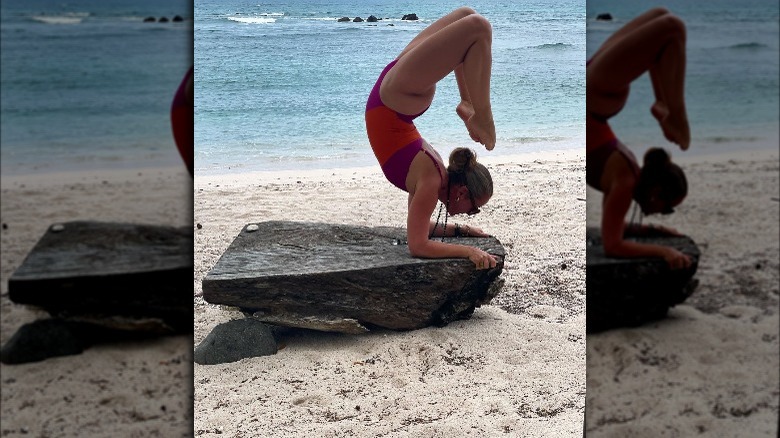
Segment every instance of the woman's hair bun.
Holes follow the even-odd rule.
[[[648,149],[644,156],[644,166],[653,168],[654,167],[662,167],[667,165],[671,162],[670,155],[664,149],[655,147]]]
[[[477,165],[477,159],[476,154],[472,149],[460,147],[453,150],[450,155],[448,170],[452,172],[464,172]]]

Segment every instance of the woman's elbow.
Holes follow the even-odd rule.
[[[408,244],[408,248],[409,252],[412,257],[425,257],[426,251],[425,252],[427,242],[414,242],[410,241]]]
[[[618,257],[622,255],[622,248],[621,241],[603,241],[602,245],[604,250],[605,255],[609,257]]]

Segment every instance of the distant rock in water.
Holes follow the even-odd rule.
[[[161,23],[168,22],[169,20],[169,19],[165,17],[162,17],[157,21]]]
[[[183,18],[181,16],[177,15],[173,17],[172,21],[175,22],[182,22],[183,20]]]
[[[602,244],[600,228],[588,227],[586,233],[587,254],[586,269],[586,324],[588,332],[597,332],[613,328],[638,326],[644,323],[664,318],[669,308],[681,303],[693,293],[699,282],[693,277],[697,269],[700,252],[696,244],[688,237],[653,236],[629,238],[632,240],[643,243],[671,246],[691,257],[692,263],[688,269],[671,270],[662,258],[613,258],[605,256]]]
[[[447,241],[481,248],[497,257],[498,263],[494,269],[477,270],[469,259],[425,259],[412,257],[405,242],[406,230],[402,228],[380,227],[375,228],[333,224],[287,222],[259,222],[255,231],[242,230],[203,281],[203,297],[207,302],[237,307],[261,320],[275,325],[359,334],[374,326],[398,330],[411,330],[433,325],[442,326],[454,320],[469,318],[476,307],[489,302],[500,290],[504,280],[498,278],[503,268],[504,248],[496,238],[452,238]]]
[[[378,21],[378,18],[376,16],[372,15],[371,15],[367,18],[367,22],[373,23]]]
[[[336,20],[339,22],[349,22],[352,20],[348,17],[343,17]]]
[[[402,20],[408,20],[413,21],[418,20],[418,16],[417,15],[413,13],[414,14],[407,14],[403,15]]]
[[[144,19],[143,22],[156,22],[156,19],[153,17],[148,17]]]
[[[603,14],[599,14],[596,16],[596,20],[603,21],[611,21],[613,18],[610,13],[601,13]]]
[[[353,20],[351,21],[355,22],[362,22],[364,21],[361,17],[357,17]]]

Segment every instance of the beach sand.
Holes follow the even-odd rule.
[[[370,436],[401,437],[468,436],[577,436],[582,433],[585,395],[584,293],[585,175],[584,153],[571,151],[484,159],[494,177],[495,195],[478,216],[449,219],[478,226],[497,237],[507,249],[503,292],[489,305],[477,309],[471,319],[455,322],[443,328],[428,328],[407,332],[381,330],[358,336],[290,329],[276,355],[217,365],[195,365],[195,436]],[[219,323],[244,316],[237,311],[203,302],[201,281],[245,224],[269,220],[283,220],[405,227],[407,195],[388,183],[377,166],[363,168],[300,172],[260,172],[195,178],[195,346]]]
[[[779,214],[780,208],[779,162],[776,150],[769,152],[745,152],[729,155],[685,157],[679,152],[675,157],[686,172],[690,193],[673,215],[646,218],[645,223],[657,223],[673,227],[692,238],[700,246],[701,254],[697,275],[700,283],[694,294],[683,304],[671,309],[667,319],[637,328],[613,330],[587,336],[587,431],[589,437],[658,436],[725,436],[776,437],[778,432],[778,400],[780,396],[780,366],[778,290],[780,286]],[[599,225],[601,194],[588,187],[587,221],[589,225]]]
[[[117,436],[136,437],[159,436],[192,436],[192,336],[173,336],[153,340],[94,346],[79,355],[59,357],[29,364],[0,366],[2,427],[2,436]],[[0,341],[4,344],[21,325],[48,316],[47,312],[9,302],[7,280],[51,224],[75,220],[112,221],[174,226],[188,226],[192,216],[192,180],[185,170],[178,168],[151,169],[17,176],[2,178],[2,271],[0,301],[1,322]]]

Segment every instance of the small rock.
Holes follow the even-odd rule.
[[[349,17],[343,17],[336,20],[339,22],[349,22],[351,21]]]
[[[163,23],[163,22],[167,22],[169,21],[168,18],[164,17],[161,17],[158,21],[158,22]]]
[[[362,22],[364,21],[361,17],[357,17],[353,20],[351,21],[355,22]]]
[[[367,18],[367,22],[377,22],[378,20],[377,16],[371,15]]]
[[[596,20],[603,21],[610,21],[614,18],[608,13],[597,14]]]
[[[54,224],[53,226],[52,224],[51,231],[54,232],[60,232],[64,230],[64,225],[60,224]]]
[[[144,19],[143,22],[154,22],[157,20],[153,17],[148,17]]]
[[[40,361],[52,357],[79,354],[83,352],[88,346],[73,329],[71,325],[60,319],[44,319],[23,325],[6,343],[0,351],[0,362],[8,364],[17,364]]]
[[[203,224],[197,223],[196,226],[197,229],[202,229],[203,226],[201,225]]]
[[[258,230],[259,229],[258,225],[255,224],[251,224],[247,226],[246,229],[247,232],[253,232]]]
[[[183,20],[183,18],[181,16],[177,15],[173,17],[172,21],[175,22],[182,22]]]
[[[413,13],[414,14],[407,14],[403,15],[402,20],[406,20],[413,21],[418,20],[418,16],[417,15]]]
[[[2,229],[4,230],[8,229],[8,225],[5,223],[2,224]]]
[[[209,365],[233,362],[246,358],[276,354],[278,348],[271,329],[269,326],[252,318],[246,318],[231,321],[217,325],[212,331],[195,349],[193,357],[194,362],[203,365]]]

